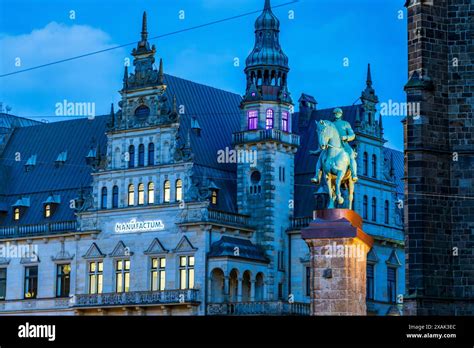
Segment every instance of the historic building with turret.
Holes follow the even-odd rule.
[[[119,107],[112,105],[110,115],[44,124],[27,124],[23,127],[6,126],[0,161],[0,244],[4,251],[0,256],[0,313],[90,315],[308,315],[311,290],[309,252],[300,232],[311,221],[313,210],[323,208],[327,197],[324,188],[310,184],[318,158],[308,152],[319,148],[315,121],[332,118],[332,109],[318,109],[316,98],[303,93],[298,101],[298,113],[288,86],[291,76],[289,61],[279,41],[280,23],[267,0],[255,23],[255,45],[246,61],[245,74],[246,88],[242,96],[166,74],[164,61],[156,62],[157,49],[148,42],[147,17],[144,13],[140,41],[132,52],[134,69],[125,67]],[[402,215],[403,186],[403,154],[384,146],[382,118],[375,111],[378,102],[369,65],[366,82],[357,105],[341,107],[344,119],[351,124],[356,134],[353,145],[358,155],[359,180],[355,195],[355,210],[363,217],[365,230],[376,242],[368,255],[367,280],[368,315],[398,314],[397,296],[404,293],[404,239]]]

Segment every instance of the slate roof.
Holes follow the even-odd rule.
[[[212,243],[209,254],[209,257],[232,257],[268,262],[264,252],[258,246],[254,245],[251,241],[227,236],[223,236],[219,241]],[[238,248],[238,256],[235,255],[236,247]]]
[[[41,122],[34,120],[26,118],[16,116],[9,114],[4,113],[0,113],[0,132],[4,129],[10,129],[20,127],[25,127],[34,125],[41,124]]]

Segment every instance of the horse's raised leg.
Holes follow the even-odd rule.
[[[328,188],[329,200],[328,208],[331,209],[335,208],[335,198],[334,191],[332,185],[332,181],[330,177],[330,175],[326,174],[325,177],[327,188]]]
[[[342,180],[345,174],[343,171],[339,171],[336,178],[336,184],[335,182],[336,188],[336,193],[338,204],[341,205],[344,203],[344,198],[342,197],[341,190],[341,186]]]
[[[354,189],[354,182],[351,177],[350,179],[349,177],[348,182],[348,187],[349,195],[348,193],[349,205],[349,209],[351,210],[353,209],[353,205]]]

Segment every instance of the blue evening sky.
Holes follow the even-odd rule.
[[[403,0],[386,1],[372,0],[301,0],[297,3],[274,9],[281,22],[281,44],[290,60],[289,88],[295,102],[302,92],[312,95],[317,99],[319,109],[353,104],[365,86],[367,63],[371,63],[374,86],[381,102],[405,102],[403,87],[407,79],[406,13]],[[147,10],[149,37],[155,36],[263,8],[264,0],[102,0],[0,0],[0,74],[11,72],[138,40],[141,27],[142,11]],[[13,108],[11,113],[21,116],[54,121],[59,119],[55,114],[55,105],[59,102],[95,102],[97,115],[109,112],[111,102],[118,103],[123,74],[123,64],[133,45],[108,52],[15,75],[0,78],[0,102]],[[240,94],[244,94],[245,78],[243,71],[246,57],[252,48],[254,40],[253,25],[257,14],[155,40],[158,58],[163,57],[165,72],[177,76]],[[385,116],[384,120],[385,134],[389,147],[401,150],[403,146],[401,116]],[[292,0],[272,0],[272,6],[286,3]],[[343,67],[343,58],[349,58],[349,67]],[[241,65],[234,67],[234,58],[239,58]],[[76,19],[69,19],[71,9],[75,13]],[[179,19],[180,10],[184,11],[185,19]],[[290,10],[294,11],[294,19],[289,18]]]

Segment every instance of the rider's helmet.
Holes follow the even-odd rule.
[[[335,108],[333,112],[336,119],[340,119],[342,117],[343,113],[342,109],[340,108]]]

